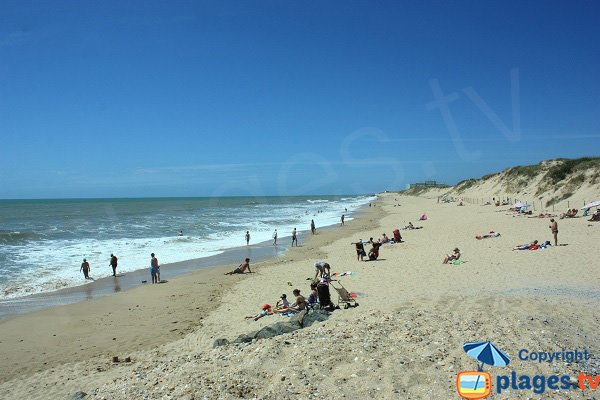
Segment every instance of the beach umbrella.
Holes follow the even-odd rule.
[[[588,204],[581,208],[584,210],[594,207],[600,206],[600,201],[595,201]]]
[[[481,370],[484,364],[495,366],[505,366],[510,363],[511,359],[499,349],[489,341],[483,342],[468,342],[463,345],[464,351],[471,357],[482,363],[480,367]]]

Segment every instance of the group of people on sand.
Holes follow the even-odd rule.
[[[352,242],[351,244],[355,245],[355,248],[357,256],[357,261],[372,261],[376,260],[379,256],[379,249],[383,243],[379,240],[375,242],[372,237],[367,242],[363,241],[360,239],[356,242]],[[368,254],[365,250],[365,244],[371,244],[371,248]],[[368,260],[364,260],[364,256],[368,256]]]
[[[295,297],[295,301],[291,304],[289,302],[285,293],[281,295],[280,299],[276,303],[275,307],[274,307],[267,303],[262,306],[261,311],[257,314],[245,317],[245,319],[252,319],[255,321],[265,316],[276,314],[293,314],[306,309],[308,304],[306,299],[301,293],[299,289],[294,289],[292,293]]]
[[[273,306],[267,303],[262,306],[260,311],[256,314],[244,317],[247,319],[252,319],[256,321],[265,316],[276,314],[291,316],[299,312],[315,306],[320,303],[318,286],[328,285],[331,280],[331,267],[326,261],[318,260],[314,262],[315,276],[311,281],[310,286],[310,293],[307,298],[301,294],[301,290],[296,288],[293,291],[294,300],[291,304],[287,297],[287,294],[283,293]],[[291,285],[292,282],[287,283]]]

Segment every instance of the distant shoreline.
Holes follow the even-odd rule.
[[[80,285],[72,286],[61,289],[18,297],[0,300],[0,320],[14,316],[57,306],[70,304],[112,295],[151,283],[148,267],[126,272],[117,277],[110,276],[99,278],[93,281],[82,281]],[[274,259],[283,256],[290,246],[292,236],[279,236],[277,246],[273,246],[271,241],[265,241],[254,244],[224,249],[222,253],[210,256],[169,263],[161,264],[161,280],[168,280],[190,273],[206,269],[222,268],[229,266],[232,270],[246,257],[251,259],[251,269],[254,264]],[[306,238],[309,230],[298,231],[299,242],[303,242]],[[352,218],[360,213],[366,205],[353,212],[349,212],[347,216]],[[317,228],[320,230],[328,230],[337,225],[333,224]]]

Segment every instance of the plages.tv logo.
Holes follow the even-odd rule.
[[[492,383],[490,374],[483,371],[483,365],[486,364],[494,366],[505,366],[509,364],[511,359],[499,349],[489,341],[484,342],[468,342],[463,345],[464,351],[470,356],[478,361],[478,366],[477,371],[462,371],[457,374],[457,392],[462,398],[469,399],[481,399],[491,395]]]

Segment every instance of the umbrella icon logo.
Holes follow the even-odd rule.
[[[457,390],[459,395],[466,399],[481,399],[487,397],[491,392],[491,377],[489,373],[483,371],[483,365],[486,364],[494,366],[505,366],[509,364],[511,359],[499,349],[489,341],[484,342],[468,342],[463,345],[464,351],[471,357],[475,359],[479,362],[477,371],[463,371],[458,374],[457,379]]]

